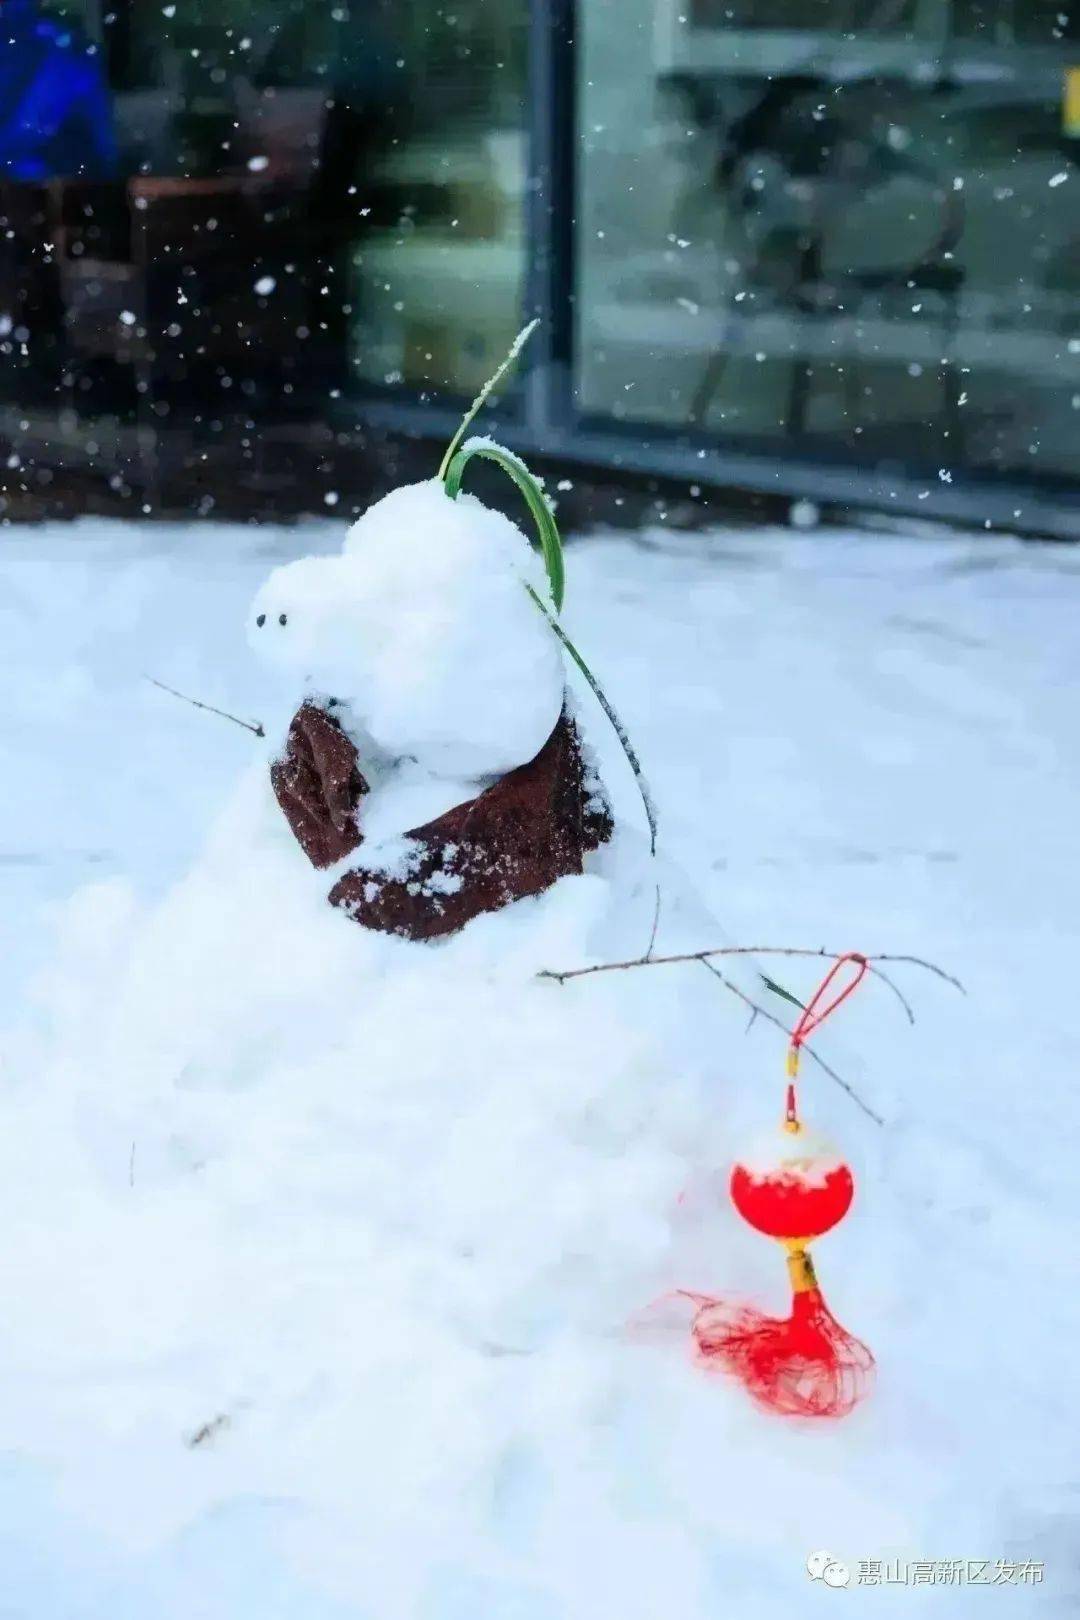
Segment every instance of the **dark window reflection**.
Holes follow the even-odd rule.
[[[523,0],[463,0],[450,9],[402,6],[393,0],[114,0],[40,9],[33,0],[0,0],[0,25],[12,43],[0,56],[0,370],[8,397],[89,417],[106,414],[156,427],[179,409],[208,419],[230,405],[262,415],[325,412],[327,398],[353,387],[471,394],[519,328],[525,249],[523,236],[526,8]]]
[[[459,5],[402,7],[400,44],[409,75],[406,123],[375,169],[372,225],[352,254],[352,283],[356,308],[351,355],[357,374],[370,383],[413,390],[448,389],[472,396],[491,373],[520,327],[526,260],[524,200],[526,187],[526,50],[528,9],[525,0],[466,0]]]
[[[275,181],[305,195],[293,261],[304,261],[311,282],[309,334],[301,340],[317,349],[321,376],[331,369],[382,389],[470,393],[487,374],[519,326],[524,262],[525,0],[462,0],[453,7],[402,6],[390,0],[186,0],[162,13],[134,8],[128,56],[128,78],[137,91],[128,102],[129,167],[158,175],[235,175],[271,188]],[[306,272],[284,267],[285,279]]]

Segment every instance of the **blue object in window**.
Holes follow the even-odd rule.
[[[42,15],[36,0],[0,0],[0,177],[25,181],[65,177],[107,178],[116,172],[117,156],[110,98],[99,53],[76,25]]]

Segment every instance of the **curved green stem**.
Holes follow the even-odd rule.
[[[534,518],[550,587],[551,597],[557,613],[562,608],[565,588],[565,578],[561,538],[549,505],[537,481],[520,459],[501,447],[484,438],[468,441],[453,457],[446,468],[444,479],[447,494],[453,499],[458,495],[466,467],[474,455],[492,461],[510,477],[522,494]]]
[[[565,595],[565,577],[561,537],[551,508],[538,481],[518,456],[486,438],[474,438],[462,444],[465,433],[500,379],[512,365],[539,321],[534,319],[518,336],[504,361],[474,401],[446,451],[438,473],[451,500],[459,495],[466,466],[476,456],[492,461],[509,476],[523,496],[534,519],[547,574],[554,612],[527,580],[524,587],[583,676],[615,732],[635,778],[642,799],[650,831],[650,848],[655,855],[657,838],[657,820],[654,805],[640,762],[623,726],[591,670],[557,620]]]

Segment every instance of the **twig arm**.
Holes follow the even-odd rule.
[[[727,957],[768,956],[819,958],[837,961],[845,953],[834,953],[823,948],[732,946],[664,955],[654,955],[656,919],[647,954],[636,958],[564,970],[542,970],[537,976],[562,983],[600,973],[633,970],[638,968],[691,963],[698,963],[751,1010],[748,1031],[760,1016],[791,1039],[793,1033],[777,1016],[756,1002],[715,966],[715,959]],[[897,953],[877,953],[863,957],[870,972],[882,981],[899,1002],[909,1022],[915,1023],[914,1012],[909,1001],[880,963],[898,963],[920,967],[966,994],[960,981],[938,965],[917,956]],[[808,1045],[801,1047],[813,1062],[846,1093],[865,1115],[881,1126],[885,1121],[849,1083]],[[798,1005],[794,998],[762,974],[764,984]]]
[[[579,968],[563,970],[541,970],[539,976],[561,982],[598,973],[658,965],[704,961],[727,956],[774,956],[816,958],[836,961],[843,953],[817,948],[744,946],[728,946],[693,952],[658,955],[651,954],[616,962],[594,964]],[[936,964],[917,956],[892,953],[866,953],[866,960],[872,972],[885,981],[902,1002],[909,1017],[914,1018],[909,1005],[894,984],[880,969],[879,964],[883,962],[917,966],[950,984],[962,994],[966,992],[960,980]]]
[[[228,712],[184,694],[148,674],[143,677],[155,687],[197,708],[231,721],[261,738],[265,737],[265,730],[261,723],[250,723]]]

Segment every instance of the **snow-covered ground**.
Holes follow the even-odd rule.
[[[365,1407],[397,1387],[381,1362],[365,1362],[346,1325],[380,1285],[395,1300],[394,1252],[356,1257],[356,1297],[303,1296],[304,1323],[291,1324],[288,1270],[252,1282],[253,1323],[242,1343],[245,1264],[287,1235],[265,1219],[270,1197],[293,1196],[314,1221],[304,1264],[341,1290],[318,1245],[340,1236],[351,1127],[318,1049],[288,1052],[294,1091],[313,1086],[309,1114],[290,1119],[288,1086],[221,1099],[218,1075],[186,1081],[183,1121],[233,1179],[208,1188],[235,1226],[216,1224],[168,1179],[201,1170],[201,1160],[162,1171],[148,1143],[177,1125],[154,1068],[173,1033],[142,1027],[126,1042],[124,1020],[169,1022],[169,986],[151,982],[168,931],[193,918],[212,929],[215,891],[235,901],[236,836],[171,900],[259,746],[249,733],[165,696],[144,673],[245,717],[270,719],[274,701],[241,628],[255,588],[275,563],[340,545],[341,529],[137,528],[98,524],[5,531],[0,546],[0,940],[3,956],[0,1122],[6,1335],[0,1334],[0,1615],[26,1620],[270,1620],[557,1620],[656,1615],[770,1617],[846,1602],[806,1576],[805,1556],[819,1546],[846,1560],[952,1560],[1040,1562],[1043,1580],[993,1600],[964,1584],[891,1584],[893,1601],[966,1620],[996,1602],[1057,1617],[1080,1607],[1076,1237],[1080,735],[1080,551],[990,540],[819,533],[595,536],[569,550],[567,623],[615,702],[647,768],[658,804],[663,848],[735,941],[920,953],[964,979],[966,1000],[933,978],[903,973],[917,1025],[876,985],[845,1008],[834,1059],[887,1122],[879,1131],[823,1078],[805,1100],[863,1170],[857,1210],[820,1254],[824,1285],[842,1320],[879,1352],[879,1391],[851,1420],[826,1433],[770,1421],[689,1366],[683,1342],[643,1347],[621,1338],[622,1319],[576,1322],[573,1348],[499,1356],[496,1388],[450,1338],[398,1346],[416,1414]],[[692,1090],[664,1099],[654,1050],[642,1045],[641,1118],[620,1122],[645,1206],[677,1190],[642,1153],[649,1109],[668,1148],[686,1125]],[[743,1286],[779,1301],[780,1262],[764,1241],[725,1236],[706,1271],[664,1277],[657,1247],[644,1271],[674,1286]],[[783,1053],[761,1029],[716,1056],[743,1122],[776,1109]],[[300,1141],[331,1143],[322,1204],[307,1183],[256,1179],[241,1139],[245,1121],[277,1173]],[[459,1407],[511,1439],[522,1390],[534,1408],[490,1480],[490,1525],[473,1499],[490,1461],[452,1419]],[[592,1021],[626,1016],[625,993],[552,988],[588,1064]],[[685,1007],[657,969],[635,976],[633,996],[703,1020],[722,991],[701,974]],[[464,1160],[430,1187],[452,1225],[482,1177]],[[226,1018],[195,963],[180,1008],[192,1026]],[[311,1310],[346,1341],[298,1382]],[[639,819],[632,780],[608,742],[603,765],[621,814]],[[544,948],[572,947],[576,929],[549,909],[541,914]],[[252,878],[252,928],[272,929],[279,902]],[[325,972],[340,973],[353,939],[335,917]],[[224,1423],[194,1450],[183,1439],[220,1412]],[[782,965],[792,987],[810,988],[814,966]],[[581,1346],[601,1335],[606,1385]],[[602,1208],[631,1211],[635,1197],[619,1188]],[[261,1062],[280,1035],[251,1031]],[[625,1263],[620,1245],[604,1232],[597,1251]],[[527,1448],[548,1434],[544,1474]],[[304,902],[286,892],[279,908],[295,921]],[[126,1070],[109,1097],[108,1053]],[[433,1314],[453,1294],[432,1277]],[[114,984],[122,1014],[102,1033]],[[386,1192],[380,1231],[401,1215]],[[145,1109],[135,1059],[148,1063]]]

